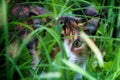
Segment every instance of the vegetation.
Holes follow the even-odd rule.
[[[3,80],[14,80],[18,79],[23,80],[39,80],[43,79],[54,80],[70,80],[72,79],[75,72],[76,72],[80,73],[84,75],[84,79],[82,80],[120,80],[120,44],[120,38],[119,40],[120,34],[120,1],[118,0],[38,0],[34,1],[28,0],[23,0],[19,1],[15,0],[10,0],[11,2],[7,4],[5,0],[1,0],[0,3],[0,8],[1,6],[0,13],[0,79]],[[96,36],[90,36],[91,38],[95,38],[96,40],[96,44],[100,50],[104,53],[105,53],[104,58],[104,67],[99,67],[99,65],[98,61],[94,55],[94,54],[91,50],[91,52],[89,60],[87,64],[87,70],[83,71],[81,68],[74,64],[69,63],[67,60],[65,53],[66,53],[64,49],[62,41],[59,36],[60,34],[61,25],[57,25],[56,24],[54,28],[50,28],[46,27],[51,23],[41,25],[43,26],[43,27],[37,30],[33,30],[24,40],[20,45],[20,46],[17,50],[17,46],[15,49],[17,54],[15,58],[11,58],[9,52],[9,48],[8,46],[11,41],[8,37],[9,29],[14,27],[16,24],[22,25],[27,28],[28,25],[26,25],[19,20],[14,20],[10,22],[8,22],[8,17],[11,16],[11,9],[13,5],[12,1],[17,4],[17,2],[20,2],[24,4],[31,4],[40,5],[52,12],[48,15],[38,16],[37,15],[37,18],[42,17],[54,17],[54,19],[50,21],[52,22],[56,20],[61,16],[75,16],[77,15],[71,13],[75,11],[76,10],[78,10],[83,9],[78,5],[83,4],[85,4],[93,6],[97,11],[99,13],[103,15],[103,16],[100,21],[100,26],[98,30],[97,31]],[[33,36],[39,38],[39,44],[37,48],[42,50],[41,53],[44,53],[43,56],[41,63],[39,64],[37,69],[34,72],[31,68],[31,56],[29,52],[25,46]],[[49,53],[56,43],[62,48],[62,51],[58,53],[54,60],[50,58]],[[45,29],[46,31],[46,35],[44,38],[40,35]],[[48,73],[42,74],[43,70],[47,72]],[[78,17],[84,16],[86,15],[79,15],[77,14]],[[72,7],[77,5],[77,8]],[[27,19],[28,18],[24,18],[23,21]],[[32,17],[32,18],[36,18],[36,17]]]

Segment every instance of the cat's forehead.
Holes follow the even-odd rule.
[[[65,36],[71,36],[77,34],[79,34],[80,30],[79,23],[79,19],[75,17],[60,17],[59,20],[60,24],[64,24],[63,25],[62,29],[63,27],[62,31],[62,35]]]
[[[65,28],[70,29],[78,29],[79,27],[78,23],[79,25],[79,19],[75,17],[60,17],[59,20],[60,24],[64,24],[63,25],[64,30]]]
[[[72,21],[78,23],[79,21],[80,20],[76,17],[71,17],[63,16],[59,18],[59,21],[62,23],[68,23]]]

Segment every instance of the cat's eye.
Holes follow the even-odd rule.
[[[80,47],[82,45],[82,41],[80,41],[79,39],[74,41],[72,46],[76,48]]]

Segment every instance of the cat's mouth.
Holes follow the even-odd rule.
[[[76,63],[78,60],[78,58],[71,56],[68,58],[68,62],[69,61],[73,63]]]

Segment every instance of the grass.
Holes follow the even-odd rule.
[[[98,60],[94,57],[94,53],[92,51],[90,55],[89,61],[87,64],[87,71],[84,71],[76,65],[68,62],[65,53],[64,47],[62,42],[59,36],[60,34],[61,25],[55,25],[55,28],[46,28],[49,23],[46,25],[42,25],[43,27],[37,30],[34,30],[30,29],[32,31],[23,41],[20,45],[20,46],[17,52],[18,56],[14,59],[10,57],[9,53],[9,49],[8,45],[12,41],[8,39],[8,33],[10,28],[15,26],[16,24],[21,25],[29,30],[29,26],[21,22],[22,21],[30,19],[31,18],[25,18],[21,20],[13,20],[12,22],[8,22],[8,20],[7,16],[11,16],[11,13],[10,13],[12,5],[15,5],[13,4],[6,5],[5,0],[1,0],[0,3],[0,7],[2,7],[0,10],[0,37],[0,61],[1,65],[0,66],[0,79],[3,80],[14,80],[18,79],[23,80],[52,80],[70,80],[73,78],[74,72],[78,72],[84,75],[85,78],[82,80],[120,80],[120,58],[119,60],[120,54],[120,37],[119,33],[120,27],[120,1],[118,0],[110,0],[112,1],[106,0],[42,0],[44,1],[38,0],[34,1],[26,0],[22,0],[20,1],[24,4],[34,4],[41,5],[52,12],[48,15],[43,15],[35,17],[31,17],[34,18],[46,17],[48,16],[56,18],[51,21],[51,22],[56,20],[61,16],[73,16],[72,11],[79,9],[81,9],[81,7],[76,8],[72,8],[73,5],[86,4],[88,4],[94,6],[98,11],[103,9],[107,9],[107,13],[108,13],[105,17],[101,19],[100,26],[95,36],[90,36],[91,38],[95,38],[96,40],[96,44],[101,51],[105,52],[104,61],[104,67],[101,68],[99,65]],[[39,51],[40,48],[41,49],[44,57],[42,60],[40,64],[34,72],[31,68],[31,56],[25,46],[34,35],[35,36],[39,39],[39,43],[37,47]],[[56,43],[62,48],[62,51],[58,53],[54,60],[50,58],[49,53]],[[45,30],[47,31],[47,35],[43,38],[40,34]],[[47,73],[43,74],[39,74],[43,72],[44,69]],[[84,15],[78,15],[80,17]],[[44,62],[48,62],[47,64]],[[59,26],[60,28],[57,27]],[[30,75],[32,74],[33,76]]]

